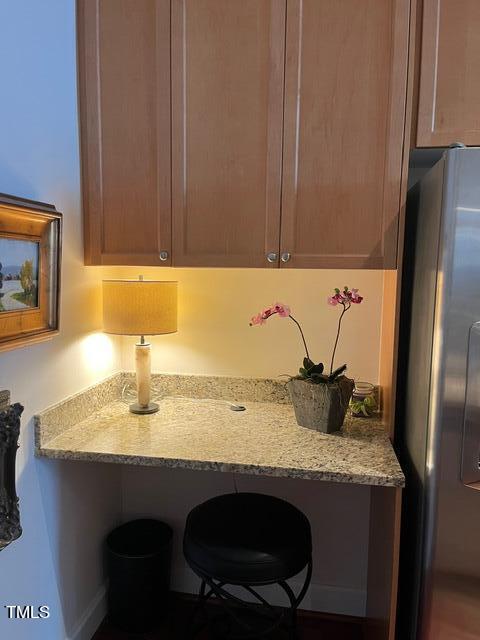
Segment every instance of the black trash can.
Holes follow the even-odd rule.
[[[165,523],[151,519],[138,519],[126,523],[113,530],[106,539],[106,555],[109,583],[107,593],[108,616],[112,624],[123,630],[133,632],[144,632],[155,628],[161,621],[167,609],[171,567],[172,529]]]

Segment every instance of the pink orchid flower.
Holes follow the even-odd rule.
[[[343,307],[343,309],[339,317],[336,337],[333,350],[330,367],[330,373],[332,373],[334,365],[334,360],[340,334],[342,321],[344,315],[350,308],[352,304],[359,304],[363,301],[363,297],[358,294],[358,289],[356,288],[349,289],[346,285],[342,291],[338,288],[335,289],[334,295],[327,298],[328,305],[335,306],[339,304]]]
[[[272,316],[276,314],[283,318],[289,317],[291,314],[289,306],[278,302],[266,308],[261,312],[251,318],[250,326],[261,325],[265,324],[266,320]]]
[[[272,307],[273,313],[278,313],[279,316],[283,318],[289,317],[291,312],[290,311],[290,307],[281,303],[276,302]]]
[[[282,318],[290,318],[296,325],[300,333],[306,353],[306,357],[310,360],[308,349],[301,326],[298,321],[294,318],[288,305],[278,302],[266,308],[261,312],[251,318],[250,322],[250,326],[262,325],[265,324],[267,319],[274,315],[277,315]]]
[[[335,306],[338,304],[348,307],[352,304],[359,304],[363,301],[363,297],[358,294],[358,289],[352,288],[351,290],[346,287],[345,286],[343,291],[337,288],[335,291],[334,295],[327,298],[328,305]]]
[[[363,298],[363,297],[358,294],[358,289],[352,289],[351,292],[351,302],[355,304],[359,304],[362,302]]]

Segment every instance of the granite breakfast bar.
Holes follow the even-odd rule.
[[[37,457],[78,461],[178,468],[291,478],[312,482],[312,491],[316,481],[370,485],[370,530],[368,564],[367,626],[374,638],[393,638],[394,629],[402,489],[405,479],[388,436],[379,419],[356,419],[347,417],[343,429],[335,434],[323,434],[297,425],[284,381],[275,380],[154,374],[153,382],[160,408],[158,414],[138,415],[129,412],[125,390],[134,384],[132,373],[118,373],[38,414],[35,418],[35,448]],[[245,406],[243,411],[231,410],[236,403]]]

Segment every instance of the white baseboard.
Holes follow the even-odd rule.
[[[98,591],[87,607],[72,631],[69,632],[66,640],[90,640],[106,615],[106,588],[104,584]]]
[[[365,616],[366,606],[366,591],[333,585],[328,585],[311,582],[309,589],[300,607],[309,610],[342,615],[357,616],[361,617]],[[172,578],[172,589],[184,593],[198,593],[200,581],[197,576],[187,567],[174,567]],[[267,586],[257,590],[274,605],[284,605],[288,602],[285,595],[277,586]],[[288,582],[297,594],[303,585],[303,573]],[[239,593],[246,599],[245,591],[231,589],[232,593]]]
[[[364,590],[315,583],[313,581],[301,605],[301,609],[344,615],[364,617],[365,613],[366,594]],[[106,587],[102,586],[88,606],[72,631],[68,633],[66,640],[90,640],[106,615]],[[199,587],[199,579],[187,566],[173,568],[171,589],[179,592],[197,594]],[[260,593],[275,605],[284,605],[288,603],[286,597],[278,587],[272,586],[259,588]],[[303,584],[303,575],[301,574],[288,582],[297,594]],[[231,591],[238,594],[247,599],[245,592],[240,589],[235,591],[232,587]]]

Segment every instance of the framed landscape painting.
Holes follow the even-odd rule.
[[[10,237],[4,237],[0,236],[0,313],[16,310],[38,307],[38,278],[39,256],[39,241],[21,240]]]
[[[51,205],[0,194],[0,351],[48,339],[57,333],[59,324],[58,311],[60,280],[61,214]]]

